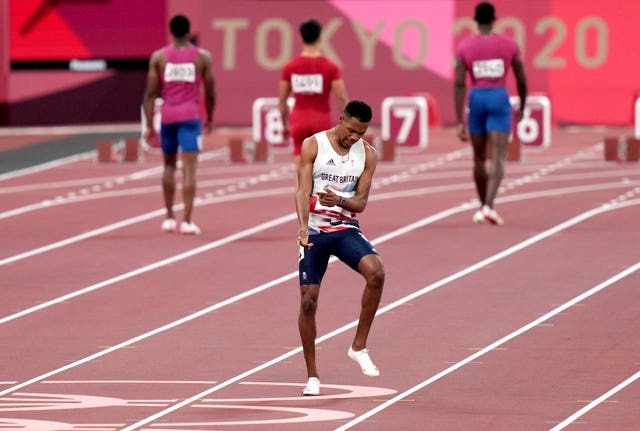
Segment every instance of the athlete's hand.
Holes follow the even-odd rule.
[[[311,248],[314,244],[309,242],[309,236],[307,228],[305,227],[306,228],[301,228],[298,233],[297,241],[297,245],[303,247],[307,249]]]
[[[144,134],[143,138],[144,138],[146,142],[151,142],[155,137],[156,133],[153,127],[147,127]]]
[[[213,121],[211,120],[207,120],[204,122],[203,129],[203,130],[205,134],[209,134],[212,132],[213,128]]]
[[[516,109],[514,113],[515,115],[515,117],[516,123],[521,121],[523,118],[523,112],[520,108]]]
[[[456,134],[459,139],[464,142],[468,141],[469,139],[469,133],[467,128],[465,124],[461,123],[459,123],[457,127]]]
[[[338,204],[340,200],[340,196],[334,193],[329,187],[325,187],[324,192],[317,192],[318,198],[319,196],[319,201],[323,206],[330,207],[334,206]]]

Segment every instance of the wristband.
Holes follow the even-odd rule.
[[[342,206],[344,201],[344,197],[341,197],[339,201],[338,206]]]

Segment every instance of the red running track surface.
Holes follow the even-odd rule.
[[[388,279],[369,342],[370,353],[383,374],[375,379],[364,376],[346,356],[354,331],[363,284],[359,276],[339,262],[331,264],[323,285],[318,314],[318,357],[323,395],[303,398],[300,393],[306,379],[297,330],[298,295],[293,197],[294,176],[289,154],[277,152],[269,163],[230,164],[222,146],[207,147],[199,166],[198,202],[193,216],[204,232],[192,237],[161,233],[160,159],[149,154],[139,163],[96,164],[92,158],[73,159],[56,166],[3,177],[0,183],[0,220],[3,234],[0,250],[0,428],[12,430],[64,431],[161,430],[438,430],[638,430],[640,359],[640,231],[637,227],[640,201],[639,165],[603,162],[600,130],[555,130],[550,149],[526,152],[523,161],[509,163],[496,207],[506,220],[505,226],[475,225],[470,220],[475,209],[469,148],[455,140],[452,130],[432,131],[428,148],[419,153],[400,152],[397,161],[379,163],[368,208],[360,217],[362,228],[384,259]]]

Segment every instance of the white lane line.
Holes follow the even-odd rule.
[[[53,243],[12,256],[0,260],[0,266],[8,264],[68,245],[102,234],[157,217],[162,216],[167,211],[164,209],[158,209],[153,211],[96,229]],[[249,198],[260,198],[292,192],[290,187],[262,190],[253,192],[239,193],[232,195],[199,199],[197,205],[199,206],[246,199]],[[179,210],[183,208],[183,203],[174,205],[174,209]]]
[[[0,397],[10,393],[106,355],[110,353],[195,319],[208,313],[275,286],[296,276],[297,270],[286,275],[197,312],[118,344],[89,356],[8,388],[0,392]],[[135,429],[201,398],[263,369],[271,365],[279,362],[301,351],[300,347],[248,371],[159,412],[156,414],[123,429],[122,431]],[[517,251],[525,247],[522,243],[530,245],[560,230],[560,227],[566,228],[600,212],[621,206],[629,206],[640,201],[629,201],[617,206],[609,205],[587,212],[527,240],[473,266],[477,269],[499,259],[495,256],[506,257],[509,250]],[[402,304],[445,284],[441,281],[425,288],[379,310],[377,314],[382,314]],[[333,337],[357,325],[357,320],[317,339],[318,343]],[[417,227],[425,224],[427,219],[435,220],[466,209],[470,204],[464,204],[456,208],[446,211],[439,217],[433,216],[423,220],[424,224],[416,224]],[[465,275],[470,271],[466,269],[444,279],[449,282]],[[377,243],[391,239],[391,234],[378,240]],[[290,220],[295,219],[295,213],[284,217]],[[398,231],[397,235],[401,235],[407,231]]]
[[[0,266],[8,264],[65,246],[124,227],[160,216],[165,212],[159,209],[154,211],[124,220],[53,243],[15,255],[0,259]],[[498,197],[496,203],[511,202],[526,199],[554,196],[573,193],[590,192],[615,188],[640,186],[640,181],[627,182],[626,181],[561,188],[510,196]],[[420,195],[468,189],[472,188],[471,182],[460,183],[447,186],[437,186],[425,187],[402,191],[379,193],[371,197],[370,201],[411,197]],[[199,207],[204,205],[269,195],[273,196],[282,194],[291,193],[291,188],[284,187],[267,191],[248,192],[222,198],[207,197],[198,199],[197,203]],[[180,210],[183,204],[176,204],[175,209]]]
[[[151,264],[145,267],[99,283],[50,300],[0,319],[1,324],[63,302],[67,300],[134,276],[165,265],[171,263],[176,259],[186,258],[230,242],[223,239],[183,254]],[[42,248],[8,258],[0,261],[0,266],[56,248],[121,227],[125,225],[135,223],[140,220],[129,219],[109,226],[58,242]],[[371,242],[378,244],[412,230],[422,227],[459,212],[467,211],[473,207],[473,203],[468,202],[425,218],[389,233]],[[575,188],[563,188],[556,191],[534,192],[521,195],[515,195],[497,199],[497,202],[510,202],[570,193]],[[371,201],[397,198],[399,193],[384,193],[371,198]],[[151,218],[159,215],[165,210],[158,210],[139,217]],[[589,192],[593,190],[593,186],[577,187],[579,191]],[[428,188],[416,189],[417,194],[424,194]],[[237,195],[229,198],[236,199],[242,199]],[[206,247],[220,243],[214,247]],[[617,187],[621,185],[614,182]],[[277,189],[271,191],[277,193]],[[406,192],[401,196],[407,196]],[[294,216],[290,214],[288,218]],[[274,222],[273,220],[265,224]]]
[[[70,293],[13,314],[0,319],[0,324],[5,323],[18,318],[35,312],[78,296],[97,290],[101,288],[136,276],[196,255],[216,248],[231,242],[294,220],[296,216],[294,212],[239,232],[188,251],[156,262],[139,268]]]
[[[80,241],[93,236],[110,231],[111,227],[118,228],[140,221],[147,220],[147,216],[151,218],[159,215],[155,212],[141,215],[142,219],[130,219],[79,235],[7,258],[0,260],[0,266]],[[394,182],[393,178],[402,178],[406,175],[413,175],[460,158],[470,150],[457,150],[443,155],[432,161],[411,167],[399,174],[394,174],[390,177],[383,178],[375,182],[373,188],[377,188]],[[0,219],[28,211],[65,203],[75,202],[95,198],[94,196],[81,196],[70,199],[62,198],[58,200],[41,202],[22,208],[11,210],[0,214]],[[583,157],[589,150],[585,150],[574,154],[553,165],[542,168],[540,171],[545,171],[545,174],[554,170],[556,165],[568,165],[574,160]],[[424,188],[420,190],[447,191],[470,188],[471,183],[436,188]],[[131,178],[138,176],[146,176],[158,168],[150,168],[130,175]],[[201,155],[200,159],[208,159],[215,158],[219,153],[219,149]],[[255,181],[265,180],[279,176],[273,170],[270,175],[259,175]],[[200,198],[195,204],[200,205],[207,202],[208,196],[204,201]],[[395,196],[400,197],[408,194],[396,192]],[[386,196],[394,197],[393,193]]]
[[[476,360],[480,357],[549,319],[602,290],[610,286],[640,269],[640,261],[634,265],[619,273],[567,302],[524,326],[487,346],[481,350],[438,373],[407,390],[393,397],[387,401],[346,423],[333,431],[343,431],[347,430],[418,391],[469,363]],[[130,426],[122,429],[132,429]]]
[[[559,431],[563,429],[574,422],[583,415],[597,406],[613,395],[640,378],[640,371],[637,372],[616,386],[588,404],[586,406],[579,410],[557,425],[550,429],[550,431]]]
[[[57,369],[8,388],[0,392],[0,397],[43,380],[67,370],[83,364],[162,332],[168,330],[206,314],[287,281],[297,276],[298,272],[294,271],[285,275],[237,295],[156,329],[123,342]],[[20,317],[27,314],[94,290],[152,269],[160,265],[175,262],[178,257],[183,258],[188,257],[205,248],[212,248],[212,243],[163,261],[136,270],[61,297],[55,299],[15,314],[4,319],[0,319],[0,323]],[[415,229],[444,218],[457,212],[466,210],[469,204],[464,204],[426,218],[411,225]],[[408,232],[409,227],[404,227],[371,242],[377,244]],[[294,212],[279,219],[281,223],[292,220],[297,217]],[[338,259],[332,258],[331,263]],[[272,221],[263,225],[270,225]],[[282,356],[283,359],[289,356]]]
[[[48,162],[39,165],[5,173],[0,175],[0,181],[11,179],[20,176],[55,168],[82,160],[88,159],[92,157],[93,151],[71,156]]]
[[[155,167],[146,169],[126,175],[122,175],[96,179],[92,182],[86,179],[80,180],[85,186],[83,190],[87,193],[77,196],[77,190],[66,192],[62,191],[57,197],[46,199],[19,207],[0,212],[0,219],[5,219],[29,212],[66,204],[76,203],[91,200],[132,195],[140,193],[146,193],[155,192],[159,186],[151,186],[134,189],[128,189],[99,193],[103,188],[108,189],[112,187],[116,184],[120,185],[129,181],[136,181],[161,172],[159,168]],[[220,153],[220,149],[211,152],[202,154],[199,158],[200,162],[217,157]],[[5,193],[5,189],[11,191],[12,188],[0,188],[0,194]],[[181,166],[180,161],[177,166]]]
[[[0,260],[0,266],[80,241],[112,230],[155,217],[160,216],[158,210],[138,216],[94,230],[26,252]],[[97,197],[93,195],[74,196],[73,198],[62,198],[57,200],[41,202],[24,207],[0,213],[0,219],[20,214],[20,213],[61,204],[72,203],[103,197],[105,194],[126,195],[126,191],[107,192]],[[291,167],[287,165],[279,170],[273,169],[268,173],[258,174],[242,182],[252,185],[273,180],[279,180],[282,175],[288,174]],[[439,160],[456,159],[464,153],[458,150],[440,157],[433,162],[422,165],[419,169],[428,169]],[[263,196],[267,194],[273,195],[286,192],[291,193],[290,188],[272,189],[268,192],[253,192],[256,194],[236,194],[245,197]],[[195,204],[199,206],[219,202],[208,193],[205,198],[198,198]],[[218,190],[217,196],[228,193],[237,193],[233,186],[229,186],[226,190]],[[173,207],[180,210],[184,204],[177,204]],[[465,183],[466,189],[471,187],[470,183]],[[214,158],[213,151],[207,155]]]
[[[617,208],[616,206],[605,204],[600,207],[583,213],[517,244],[452,275],[440,280],[398,300],[378,310],[377,316],[385,313],[455,280],[536,243],[550,236],[603,212]],[[302,351],[302,347],[299,347],[257,367],[249,370],[181,401],[148,417],[119,430],[120,431],[131,431],[137,429],[211,394],[221,389],[282,361]],[[474,360],[479,356],[496,347],[496,343],[502,343],[507,341],[505,337],[500,340],[426,381],[422,383],[424,386],[448,373]],[[379,411],[381,407],[390,405],[423,387],[419,385],[410,392],[408,391],[392,399],[366,414],[347,424],[347,428],[340,428],[336,431],[346,429],[366,419]],[[316,344],[320,343],[357,326],[358,321],[356,320],[316,339]],[[640,262],[633,267],[635,272],[640,266]],[[537,319],[532,327],[542,320]],[[634,204],[640,204],[639,198]],[[628,270],[622,273],[627,275]],[[622,278],[620,273],[617,277]],[[586,294],[581,294],[579,298]]]

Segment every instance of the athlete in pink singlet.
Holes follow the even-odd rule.
[[[283,126],[283,135],[286,140],[290,135],[294,144],[293,154],[297,164],[303,140],[320,131],[328,129],[332,126],[333,122],[330,116],[330,94],[332,90],[338,102],[338,108],[341,113],[348,101],[346,87],[342,78],[340,69],[334,62],[323,56],[320,47],[321,25],[315,20],[310,20],[301,24],[300,30],[303,46],[302,53],[294,58],[283,67],[279,89],[279,105]],[[290,115],[287,104],[287,99],[292,93],[295,103]]]
[[[519,47],[513,40],[492,31],[495,18],[495,9],[491,3],[481,2],[476,6],[474,19],[478,24],[479,34],[469,36],[456,47],[456,63],[454,101],[458,125],[456,133],[460,140],[467,141],[470,135],[474,156],[474,169],[473,174],[480,206],[473,216],[474,223],[487,222],[497,225],[502,225],[504,221],[494,208],[494,202],[503,176],[509,135],[512,129],[512,110],[506,86],[507,73],[512,69],[516,78],[521,108],[525,105],[527,93],[527,83]],[[466,97],[466,87],[465,78],[468,73],[472,87],[468,97],[468,123],[465,122],[464,105]],[[491,146],[492,158],[489,170],[486,165],[486,153],[487,145]],[[516,121],[522,120],[522,109],[518,109],[516,113]]]
[[[175,191],[175,177],[178,149],[181,153],[184,184],[182,190],[184,209],[184,217],[179,229],[182,234],[200,234],[200,229],[192,220],[193,203],[196,191],[196,170],[198,154],[201,148],[202,132],[210,133],[212,129],[213,112],[215,107],[215,85],[210,52],[193,45],[190,41],[190,24],[188,18],[178,14],[170,21],[170,29],[173,36],[173,42],[165,47],[154,52],[150,59],[149,69],[143,103],[146,125],[145,139],[150,140],[154,137],[153,119],[155,99],[160,96],[163,100],[161,115],[161,126],[160,137],[164,160],[164,170],[162,182],[163,194],[166,210],[166,218],[163,222],[161,229],[167,232],[172,232],[177,230],[173,207]],[[203,126],[200,104],[201,87],[204,87],[204,96],[206,116]]]

